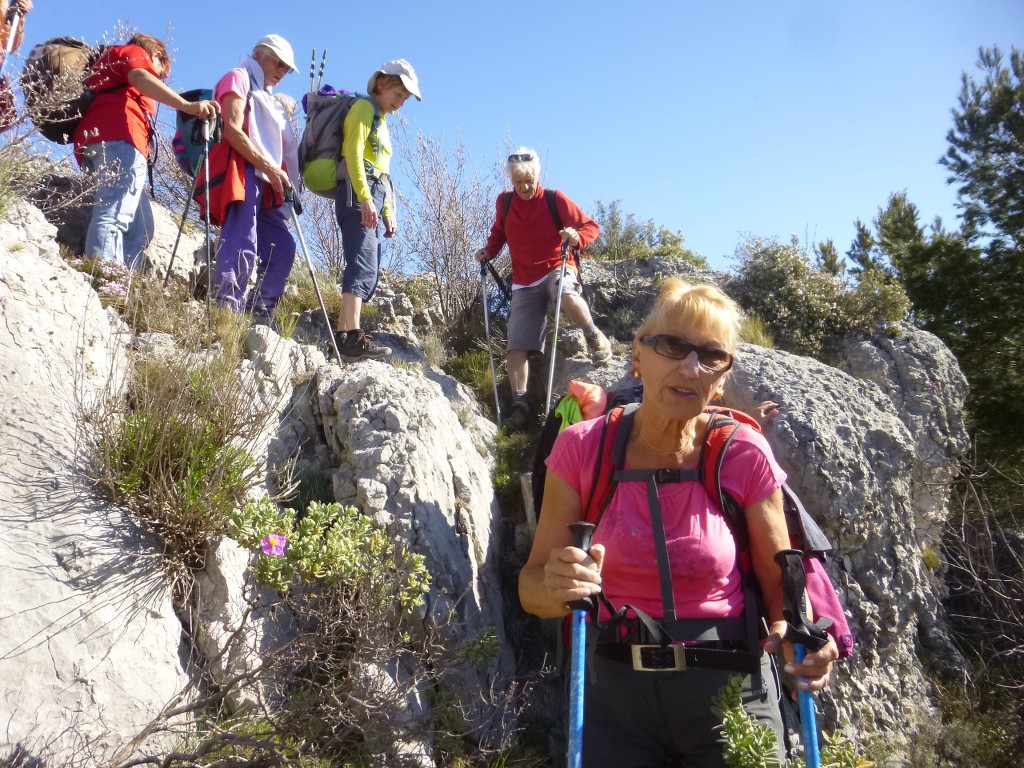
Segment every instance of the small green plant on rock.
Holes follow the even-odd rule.
[[[263,484],[263,476],[252,456],[268,414],[260,412],[231,360],[199,349],[182,349],[171,344],[147,356],[135,358],[123,391],[113,391],[97,405],[87,420],[94,426],[94,473],[99,490],[116,503],[121,504],[163,541],[166,566],[173,582],[184,587],[190,570],[202,566],[207,541],[225,534],[229,518],[251,490]]]
[[[270,498],[246,503],[231,516],[228,534],[244,547],[258,553],[252,568],[256,582],[286,593],[297,579],[304,581],[323,580],[329,584],[336,581],[357,587],[382,607],[393,603],[407,612],[421,605],[430,585],[430,576],[423,556],[406,551],[354,507],[344,507],[336,503],[312,502],[300,519],[291,508],[280,509]],[[396,582],[394,572],[402,576]]]
[[[778,756],[778,736],[770,726],[759,724],[746,712],[741,703],[743,680],[742,676],[734,676],[714,700],[714,711],[722,720],[721,729],[726,740],[723,750],[723,756],[728,768],[804,768],[804,760],[787,760],[783,763]],[[832,734],[824,734],[820,754],[822,768],[872,768],[873,763],[858,753],[857,748],[839,732]]]

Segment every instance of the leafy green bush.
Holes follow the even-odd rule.
[[[757,315],[769,326],[779,347],[795,353],[820,358],[827,352],[829,345],[854,332],[865,333],[872,331],[879,321],[896,322],[906,319],[909,303],[902,288],[879,272],[870,270],[860,275],[858,284],[850,288],[835,276],[813,266],[807,253],[802,250],[795,239],[789,245],[750,237],[738,250],[740,265],[728,288],[747,312]]]
[[[248,449],[259,436],[267,415],[254,410],[253,400],[229,360],[205,354],[202,350],[183,351],[174,348],[138,360],[128,375],[125,393],[112,392],[98,407],[90,419],[96,430],[95,468],[98,485],[114,502],[128,507],[142,523],[162,539],[168,566],[174,580],[201,564],[208,539],[223,534],[234,509],[243,503],[250,490],[263,484],[263,474]]]
[[[313,754],[309,746],[299,737],[283,734],[272,721],[245,716],[218,722],[205,724],[161,764],[168,766],[201,766],[205,768],[228,768],[232,766],[294,766],[298,768],[330,768],[334,764],[325,757]]]
[[[422,604],[424,594],[429,590],[430,578],[422,555],[407,552],[355,508],[317,502],[311,503],[300,519],[291,508],[280,509],[272,500],[264,498],[247,504],[230,516],[229,535],[245,547],[259,553],[253,566],[253,572],[257,582],[285,593],[296,579],[306,581],[323,580],[329,584],[337,581],[360,590],[365,597],[372,594],[376,605],[397,605],[407,612]],[[396,583],[392,573],[401,574]]]

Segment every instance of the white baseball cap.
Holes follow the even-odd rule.
[[[403,59],[387,61],[371,75],[367,87],[367,93],[372,94],[379,74],[399,76],[404,86],[418,101],[422,101],[418,83],[418,79],[412,66],[409,62]]]
[[[294,60],[294,55],[292,47],[282,36],[275,34],[270,34],[263,37],[255,44],[254,48],[261,46],[265,47],[272,51],[279,59],[293,71],[299,71]]]

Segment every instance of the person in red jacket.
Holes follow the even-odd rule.
[[[141,268],[143,253],[154,232],[152,212],[144,192],[151,142],[155,140],[155,122],[158,102],[204,119],[215,118],[220,108],[214,101],[187,101],[165,84],[171,66],[166,47],[156,37],[137,33],[126,44],[108,47],[94,61],[85,85],[97,93],[77,125],[73,138],[76,159],[95,185],[92,218],[86,237],[85,252],[86,257],[120,261],[134,268]]]
[[[540,161],[536,151],[522,147],[507,158],[507,171],[515,193],[502,193],[496,202],[497,214],[486,245],[474,254],[479,262],[496,258],[504,245],[508,245],[512,266],[513,291],[508,326],[506,366],[513,397],[513,409],[501,425],[510,431],[521,431],[528,424],[530,413],[527,395],[528,357],[531,352],[543,352],[549,302],[556,301],[561,265],[561,247],[566,241],[577,253],[597,239],[600,227],[561,191],[553,190],[553,202],[561,224],[560,229],[552,212],[547,191],[540,186]],[[562,285],[562,308],[567,316],[583,330],[593,365],[603,365],[611,355],[610,342],[596,326],[582,293],[577,264],[569,260]]]

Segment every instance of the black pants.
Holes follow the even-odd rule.
[[[583,766],[590,768],[726,768],[721,751],[725,740],[718,727],[720,720],[712,711],[712,701],[737,672],[702,668],[690,668],[681,672],[637,672],[629,664],[594,656],[585,683]],[[779,737],[779,758],[784,758],[781,715],[779,709],[777,684],[769,655],[762,656],[763,683],[760,695],[751,694],[751,675],[745,675],[742,697],[744,707],[758,723],[771,726]]]

